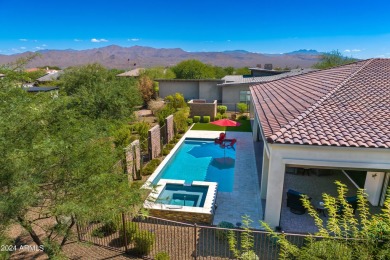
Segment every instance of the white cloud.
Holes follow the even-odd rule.
[[[43,47],[47,47],[47,45],[45,44],[40,45]]]
[[[74,39],[75,42],[79,42],[84,41],[79,39]]]
[[[353,52],[360,52],[363,51],[359,49],[355,49],[349,50],[351,49],[347,49],[343,51],[348,53]]]
[[[27,42],[29,40],[27,39],[19,39],[20,41]]]
[[[103,38],[102,39],[98,39],[95,38],[91,39],[91,42],[97,43],[104,42],[108,42],[108,40]]]
[[[35,49],[40,50],[44,48],[38,46],[36,47],[35,48]]]
[[[139,38],[130,38],[132,39],[128,39],[128,41],[131,41],[136,42],[140,40]]]
[[[25,47],[20,47],[21,50],[25,50],[27,48]]]

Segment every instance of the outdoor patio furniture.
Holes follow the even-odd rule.
[[[222,143],[221,145],[220,143],[221,148],[233,148],[234,150],[234,146],[237,141],[238,140],[234,138],[232,139],[225,139]],[[227,142],[231,142],[227,144],[226,144]]]
[[[345,198],[347,203],[352,207],[353,211],[354,215],[355,214],[358,204],[358,200],[357,196],[350,196],[352,197],[347,197]],[[338,214],[341,215],[343,214],[344,208],[341,204],[339,207]]]
[[[226,134],[222,132],[221,134],[220,132],[219,138],[215,138],[215,143],[218,144],[222,144],[226,136]]]
[[[302,198],[307,195],[306,194],[290,189],[287,192],[287,207],[290,207],[290,211],[295,214],[301,215],[305,213],[306,212],[306,208],[303,205]],[[312,199],[310,197],[306,197],[310,200]]]

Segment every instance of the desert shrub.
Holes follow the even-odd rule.
[[[238,118],[238,120],[247,120],[250,118],[246,115],[240,115]]]
[[[227,106],[219,105],[221,106],[217,106],[217,110],[220,114],[224,114],[227,110]]]
[[[228,236],[228,230],[223,230],[217,229],[216,232],[216,237],[220,240],[227,240]],[[232,223],[224,221],[221,221],[217,226],[217,227],[222,228],[226,228],[231,229],[235,227]]]
[[[203,116],[203,123],[209,123],[210,121],[210,116]]]
[[[182,138],[183,134],[177,133],[175,136],[175,138],[179,139]]]
[[[191,110],[187,107],[179,109],[178,110],[178,111],[174,113],[174,122],[175,132],[178,133],[182,133],[186,132],[188,128],[188,124],[187,121],[190,111]]]
[[[152,160],[144,167],[143,167],[142,171],[142,175],[149,175],[153,173],[156,168],[157,168],[161,161],[158,159],[154,159]]]
[[[104,237],[108,236],[116,232],[118,228],[114,221],[109,221],[104,224],[104,225],[93,230],[92,235],[92,236],[101,238]]]
[[[239,113],[243,114],[243,113],[247,112],[248,107],[247,104],[243,103],[237,103],[237,108],[239,112]]]
[[[225,114],[220,117],[223,119],[227,119],[228,117],[229,116]]]
[[[133,241],[135,237],[138,232],[138,225],[134,222],[127,222],[125,225],[125,229],[127,241],[129,243]],[[123,227],[122,224],[120,230],[119,228],[119,232],[120,240],[121,238],[124,242],[124,234]]]
[[[174,114],[175,110],[175,109],[169,106],[164,106],[161,110],[157,111],[155,115],[156,115],[159,125],[162,126],[165,124],[165,118],[169,116],[170,115]]]
[[[252,250],[242,253],[240,258],[238,259],[245,260],[259,260],[259,258],[253,250]]]
[[[163,251],[164,252],[160,252],[156,254],[155,259],[156,260],[170,260],[170,257],[168,253]]]
[[[219,113],[217,113],[215,117],[215,120],[220,120],[222,117],[223,116]]]
[[[194,116],[193,119],[194,124],[195,123],[199,123],[200,122],[200,118],[202,117],[199,116]]]
[[[155,234],[146,230],[144,230],[136,233],[134,240],[135,244],[135,248],[138,253],[142,255],[144,255],[148,254],[151,250],[155,241]]]
[[[175,95],[170,95],[166,97],[164,99],[168,106],[174,109],[174,110],[178,110],[178,109],[187,107],[187,103],[186,103],[184,98],[182,94],[178,93],[173,94]]]
[[[191,118],[187,118],[187,122],[188,126],[189,126],[193,124],[193,119]]]
[[[171,143],[169,144],[168,144],[164,147],[170,150],[173,149],[173,148],[175,145]]]
[[[148,103],[148,107],[151,111],[153,115],[157,113],[159,111],[164,107],[164,102],[161,100],[150,100]]]
[[[163,148],[162,153],[163,156],[165,156],[169,154],[171,150],[166,148]]]

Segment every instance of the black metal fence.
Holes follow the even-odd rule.
[[[130,255],[141,255],[150,259],[154,259],[156,255],[164,252],[170,256],[170,259],[233,259],[235,258],[229,247],[227,236],[229,230],[233,231],[237,239],[238,248],[240,251],[240,242],[243,229],[227,229],[210,226],[204,226],[173,221],[152,217],[141,217],[131,218],[125,215],[121,215],[113,220],[114,223],[94,222],[77,223],[78,236],[79,240],[128,253]],[[254,240],[254,253],[261,259],[278,259],[279,251],[279,247],[276,239],[269,236],[268,232],[257,230],[251,230]],[[286,234],[287,239],[297,246],[303,245],[305,239],[305,235]],[[140,245],[134,235],[136,232],[143,235],[143,241],[150,241],[150,247],[140,249]]]

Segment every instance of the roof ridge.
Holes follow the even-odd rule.
[[[306,117],[313,111],[329,98],[352,78],[364,68],[374,60],[373,58],[371,59],[365,60],[363,64],[354,72],[344,79],[343,81],[321,98],[303,112],[289,122],[277,132],[273,134],[269,137],[267,139],[268,142],[273,143],[280,137],[284,134],[283,133],[295,126],[296,124]],[[352,64],[347,64],[350,65]]]

